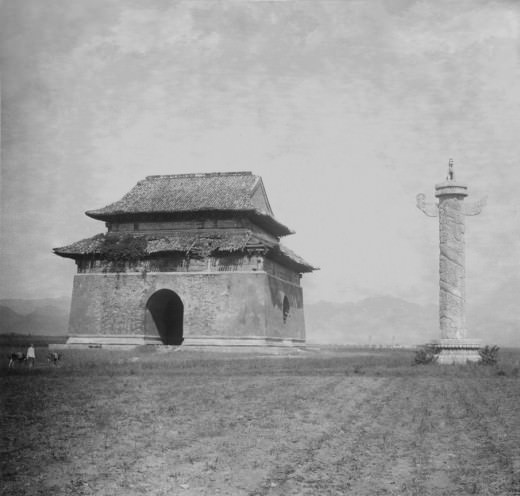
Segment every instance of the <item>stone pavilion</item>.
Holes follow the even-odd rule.
[[[279,239],[294,232],[274,218],[261,178],[249,172],[215,173],[148,176],[118,201],[100,209],[87,211],[88,217],[105,222],[106,232],[54,250],[57,255],[76,260],[77,270],[73,285],[68,344],[82,346],[161,344],[174,345],[301,345],[306,341],[301,277],[315,268],[282,245]]]

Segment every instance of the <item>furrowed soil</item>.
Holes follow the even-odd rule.
[[[520,495],[520,378],[518,374],[519,352],[501,351],[498,366],[412,366],[413,351],[355,351],[344,349],[294,351],[279,355],[254,353],[194,351],[182,348],[171,352],[148,351],[66,350],[58,368],[44,362],[45,349],[37,349],[37,363],[31,370],[22,364],[8,371],[7,360],[0,371],[1,391],[1,495],[281,495]]]

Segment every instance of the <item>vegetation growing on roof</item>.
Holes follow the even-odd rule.
[[[143,258],[146,254],[147,241],[144,237],[140,237],[129,235],[123,236],[106,236],[100,247],[100,254],[108,260],[113,262],[132,261],[136,261]]]

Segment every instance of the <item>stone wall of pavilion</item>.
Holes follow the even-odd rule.
[[[254,338],[305,339],[302,290],[299,285],[262,271],[246,272],[220,271],[222,272],[170,273],[153,272],[133,273],[91,273],[77,274],[74,279],[72,303],[69,330],[70,336],[143,336],[145,329],[146,304],[151,295],[161,289],[173,290],[181,299],[184,306],[184,340],[202,338]],[[284,320],[283,301],[285,296],[288,300],[290,311]]]

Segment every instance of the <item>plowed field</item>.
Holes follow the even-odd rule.
[[[347,349],[312,350],[281,355],[180,350],[176,352],[65,350],[63,362],[56,368],[39,358],[33,370],[21,365],[12,371],[1,365],[1,435],[0,462],[2,495],[296,495],[520,495],[520,379],[515,364],[520,355],[501,351],[499,366],[412,366],[413,352],[396,351],[355,352]]]

